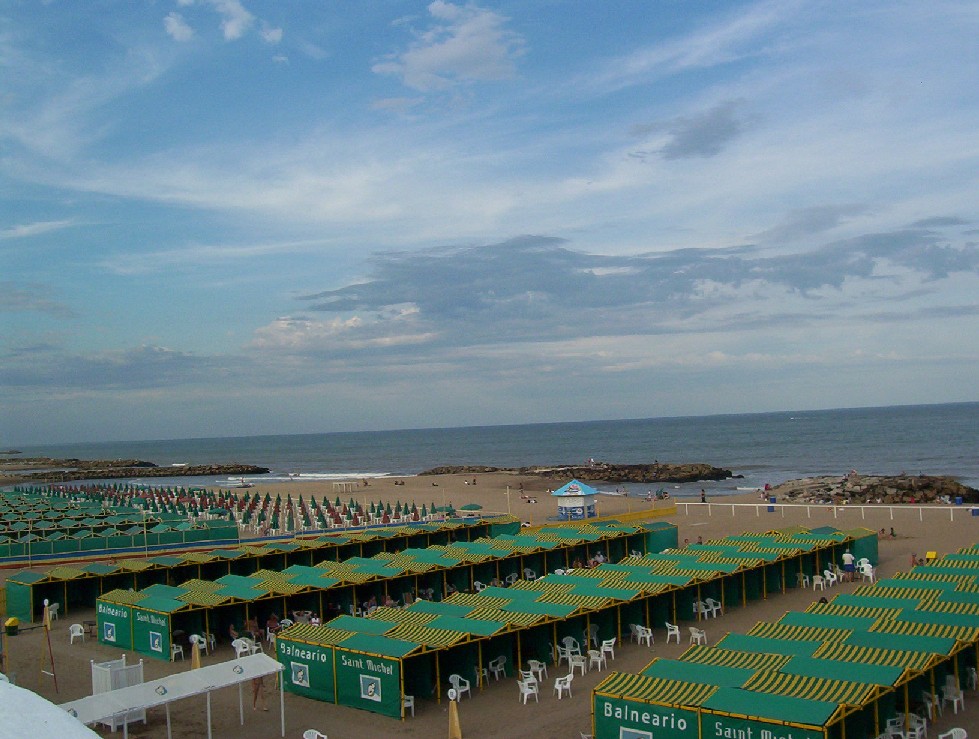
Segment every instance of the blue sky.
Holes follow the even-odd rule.
[[[0,9],[0,283],[0,445],[560,421],[975,400],[979,353],[979,7],[973,2],[476,2],[310,2],[227,0],[24,2]]]

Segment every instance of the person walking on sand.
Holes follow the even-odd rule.
[[[701,489],[701,503],[705,503],[707,502],[706,497],[706,493],[704,489]]]
[[[258,711],[256,710],[269,711],[266,702],[264,687],[264,676],[259,676],[252,679],[253,699],[253,710]],[[258,703],[262,704],[260,710],[259,708]]]

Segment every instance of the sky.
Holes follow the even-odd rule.
[[[8,1],[0,14],[0,448],[31,444],[462,426],[969,401],[979,400],[979,5],[971,1],[766,2],[488,0],[475,2],[184,0]]]

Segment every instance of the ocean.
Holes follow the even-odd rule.
[[[583,463],[590,459],[622,464],[662,462],[683,463],[701,462],[732,470],[739,479],[666,486],[674,496],[697,496],[703,487],[713,498],[805,476],[842,475],[853,469],[863,474],[909,474],[952,475],[968,486],[979,488],[979,403],[952,404],[776,412],[769,413],[408,430],[137,441],[19,447],[24,456],[91,459],[136,458],[163,466],[243,462],[270,468],[271,474],[250,478],[254,482],[287,484],[294,480],[336,480],[413,474],[442,465],[484,465],[500,467]],[[221,485],[229,478],[174,478],[145,478],[140,481],[155,485]],[[633,495],[645,495],[650,485],[618,486]]]

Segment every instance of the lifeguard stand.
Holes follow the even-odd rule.
[[[598,493],[597,490],[573,478],[569,483],[552,492],[552,496],[558,498],[558,518],[566,520],[581,520],[597,516],[595,497]]]

